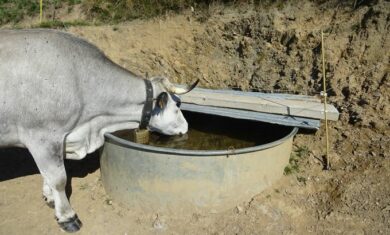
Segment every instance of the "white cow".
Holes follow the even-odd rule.
[[[125,129],[132,129],[142,127],[170,135],[174,135],[187,132],[188,126],[176,102],[177,97],[172,94],[185,94],[197,84],[185,89],[175,87],[165,78],[155,78],[150,81],[141,79],[109,60],[99,49],[85,41],[69,34],[52,30],[0,30],[0,147],[18,146],[27,148],[32,155],[44,179],[43,194],[48,204],[54,204],[56,218],[61,228],[68,232],[78,231],[82,224],[71,207],[65,192],[67,178],[64,166],[64,157],[71,159],[81,159],[103,145],[105,133]]]

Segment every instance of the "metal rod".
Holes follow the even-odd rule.
[[[325,169],[328,170],[330,169],[329,148],[329,141],[327,115],[327,101],[326,82],[326,77],[325,64],[325,60],[324,41],[323,32],[321,29],[321,50],[322,54],[323,76],[323,86],[324,106],[324,117],[325,121],[326,141],[326,162]]]
[[[42,12],[43,4],[43,0],[40,0],[40,23],[42,23]]]

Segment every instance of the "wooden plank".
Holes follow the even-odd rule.
[[[283,99],[279,98],[251,96],[229,93],[209,92],[204,89],[200,90],[196,89],[187,94],[182,97],[182,102],[185,103],[201,105],[205,106],[222,107],[235,109],[250,110],[259,112],[270,113],[293,116],[304,117],[316,119],[324,119],[324,110],[323,104],[315,101],[300,99],[296,100],[292,99]],[[339,113],[335,107],[331,105],[327,105],[328,119],[334,121],[338,120]]]
[[[301,95],[293,94],[273,93],[250,92],[233,90],[224,89],[212,90],[214,89],[196,88],[192,91],[198,91],[203,92],[214,93],[229,94],[256,97],[265,98],[295,100],[304,101],[308,101],[321,103],[321,99],[315,96]]]

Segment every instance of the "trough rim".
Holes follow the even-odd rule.
[[[205,157],[227,155],[234,155],[248,153],[263,150],[274,147],[283,143],[288,139],[292,137],[297,133],[299,128],[293,127],[290,133],[284,137],[275,141],[265,144],[245,148],[224,150],[190,150],[169,148],[163,147],[159,147],[142,144],[136,143],[117,137],[110,133],[105,133],[105,142],[107,142],[118,145],[122,147],[134,149],[149,152],[166,154],[175,155]]]

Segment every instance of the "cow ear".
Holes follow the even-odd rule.
[[[168,94],[167,92],[163,92],[157,97],[157,101],[156,103],[158,107],[162,110],[167,106],[168,100]]]

